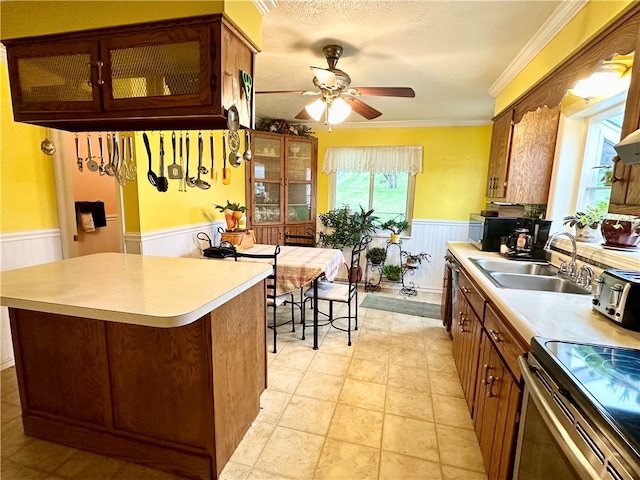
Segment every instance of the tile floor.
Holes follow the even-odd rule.
[[[346,333],[327,327],[320,328],[320,350],[312,351],[312,329],[307,329],[307,341],[299,340],[300,330],[292,334],[288,325],[279,329],[277,354],[268,353],[269,388],[263,393],[259,415],[222,473],[223,480],[316,479],[398,479],[486,479],[481,455],[457,375],[451,352],[451,341],[438,320],[370,309],[359,309],[360,329],[354,333],[352,347],[346,346]],[[1,371],[1,480],[57,480],[66,479],[169,480],[177,477],[154,470],[25,436],[22,432],[19,399],[14,367]],[[439,303],[439,296],[421,293],[410,300]]]

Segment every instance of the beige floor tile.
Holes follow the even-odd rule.
[[[448,465],[478,472],[484,472],[484,467],[482,455],[474,431],[465,429],[438,424],[436,427],[440,452],[440,460],[443,465]]]
[[[353,342],[355,338],[352,331],[352,346],[348,346],[345,338],[327,335],[327,336],[322,344],[321,352],[324,353],[348,357],[352,357],[354,350]]]
[[[326,441],[315,474],[314,479],[321,480],[361,480],[374,479],[378,477],[379,449],[340,441],[328,438]]]
[[[452,340],[448,338],[434,338],[424,334],[425,350],[427,353],[436,354],[445,354],[452,355]]]
[[[17,463],[28,466],[35,469],[47,472],[52,472],[63,463],[76,453],[78,450],[61,445],[42,440],[36,439],[35,440],[20,448],[11,456],[11,460]]]
[[[123,461],[107,457],[84,451],[79,451],[52,472],[54,475],[65,478],[83,480],[90,478],[93,480],[98,480],[109,479],[125,466],[125,462]]]
[[[431,388],[431,392],[435,394],[439,394],[451,396],[464,397],[460,381],[457,373],[439,372],[434,372],[434,375],[429,375]]]
[[[357,345],[354,345],[355,349],[354,350],[353,358],[356,358],[381,362],[388,363],[390,352],[390,345],[386,343],[382,343],[376,340],[365,340],[364,342],[361,336]]]
[[[284,479],[297,480],[306,480],[304,479],[298,479],[297,477],[289,476],[281,473],[279,474],[275,474],[258,469],[253,469],[246,478],[249,480],[280,480]],[[308,477],[309,480],[313,477]]]
[[[436,433],[436,428],[434,423],[416,419],[387,414],[384,419],[382,449],[405,455],[416,457],[435,462],[439,462],[438,447],[438,443]]]
[[[393,324],[389,315],[377,314],[377,312],[383,312],[376,310],[369,310],[365,316],[362,323],[364,329],[369,330],[369,329],[390,332],[393,330]]]
[[[344,377],[335,375],[310,371],[307,371],[301,381],[295,393],[297,395],[337,402],[344,382]]]
[[[442,465],[443,480],[487,480],[487,477],[485,473],[475,472],[446,465]]]
[[[230,461],[225,465],[225,466],[219,477],[219,480],[246,480],[249,475],[251,471],[251,467]]]
[[[349,378],[373,383],[386,384],[388,372],[388,365],[385,361],[385,363],[368,360],[357,358],[353,358],[347,372],[347,378]]]
[[[328,430],[337,403],[312,398],[294,395],[291,399],[280,420],[277,425],[325,436]]]
[[[473,430],[473,424],[467,404],[464,398],[432,394],[435,423]]]
[[[275,424],[257,421],[251,426],[234,452],[231,459],[234,463],[245,465],[251,467],[254,465],[275,428]]]
[[[379,480],[439,480],[442,478],[441,473],[440,464],[421,459],[385,451],[382,451],[381,458]]]
[[[324,443],[325,437],[278,426],[267,443],[256,464],[262,470],[274,474],[296,478],[312,478]]]
[[[277,423],[292,395],[287,393],[267,389],[261,394],[260,404],[261,408],[256,420],[262,422]]]
[[[4,425],[17,418],[20,418],[22,411],[20,406],[15,404],[6,402],[2,402],[0,406],[1,414],[0,413],[1,420],[1,424]]]
[[[18,417],[6,424],[2,425],[1,439],[0,443],[1,447],[1,452],[2,458],[7,458],[13,455],[21,448],[36,440],[34,437],[25,436],[21,417]]]
[[[176,480],[184,477],[176,476],[166,472],[145,467],[144,466],[131,463],[127,463],[124,467],[115,474],[111,479],[115,480]]]
[[[384,411],[386,389],[386,385],[368,382],[364,382],[357,380],[346,378],[339,400],[340,404],[342,404],[379,411]]]
[[[15,404],[16,405],[20,405],[20,401],[18,389],[17,379],[15,371],[15,367],[12,367],[2,370],[0,388],[1,401]]]
[[[304,374],[303,370],[294,369],[286,367],[281,367],[279,368],[273,368],[268,370],[268,383],[269,389],[287,393],[294,393]]]
[[[1,463],[0,477],[4,480],[44,480],[48,474],[25,465],[20,464],[4,458]]]
[[[412,349],[400,346],[396,346],[392,345],[390,353],[390,363],[394,365],[398,365],[418,368],[427,369],[427,357],[423,349]]]
[[[434,416],[432,405],[432,399],[431,394],[406,389],[399,387],[388,386],[387,389],[385,412],[396,415],[410,417],[433,422]]]
[[[392,331],[394,334],[411,335],[422,337],[425,329],[425,327],[419,319],[415,320],[397,319],[394,314],[394,322],[392,325]]]
[[[427,357],[428,368],[430,372],[440,372],[457,373],[457,371],[454,360],[452,355],[446,354],[440,354],[428,352]]]
[[[316,355],[316,351],[304,345],[288,345],[284,348],[282,348],[273,361],[270,366],[273,368],[280,368],[282,367],[300,370],[306,370]]]
[[[390,365],[389,368],[388,385],[419,391],[425,393],[430,393],[430,388],[429,377],[427,369],[395,365]]]
[[[314,372],[330,374],[342,376],[346,375],[346,374],[351,358],[338,355],[333,355],[321,352],[317,354],[309,366],[309,370]]]
[[[382,433],[383,417],[383,413],[345,405],[338,404],[329,430],[328,437],[335,439],[372,447],[379,448]]]

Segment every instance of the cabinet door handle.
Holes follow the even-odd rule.
[[[469,293],[469,289],[463,286],[461,286],[460,289],[465,293]]]
[[[97,82],[94,83],[91,79],[93,77],[92,72],[93,72],[92,65],[90,62],[87,65],[89,66],[90,74],[90,80],[87,82],[90,87],[92,87],[95,85],[102,85],[105,83],[103,77],[103,70],[104,62],[100,61],[96,61],[96,65],[98,68],[98,78]]]
[[[483,366],[484,374],[483,379],[481,383],[484,385],[486,385],[488,384],[487,375],[489,371],[491,368],[488,363]]]
[[[495,330],[491,329],[489,329],[489,333],[495,342],[498,343],[502,342],[502,340],[499,335],[499,332]]]
[[[489,388],[487,393],[487,397],[491,398],[497,396],[492,391],[493,384],[499,380],[498,378],[493,376],[489,376],[488,380]]]

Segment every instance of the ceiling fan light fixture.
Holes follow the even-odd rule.
[[[340,97],[334,100],[329,108],[328,117],[328,122],[331,124],[338,124],[344,121],[348,117],[352,110],[351,106]]]
[[[306,110],[313,119],[317,121],[320,121],[323,115],[326,106],[323,100],[319,98],[312,103],[304,107]]]

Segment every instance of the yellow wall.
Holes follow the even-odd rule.
[[[485,205],[484,189],[488,164],[491,130],[491,126],[457,127],[394,128],[349,129],[336,126],[331,134],[325,129],[320,129],[315,133],[319,140],[318,175],[318,197],[317,206],[319,214],[328,210],[328,176],[322,173],[322,160],[327,146],[366,146],[423,145],[423,173],[416,175],[416,192],[413,216],[417,219],[467,220],[470,212],[479,211]]]
[[[0,1],[0,32],[3,39],[74,31],[176,18],[202,15],[225,12],[252,41],[260,48],[262,43],[261,15],[250,0],[218,0],[196,1],[183,0],[135,1],[32,1]]]
[[[594,36],[623,11],[635,2],[630,0],[604,1],[592,0],[564,27],[562,31],[551,40],[545,47],[496,97],[495,110],[496,114],[500,112],[573,53]]]
[[[11,105],[6,64],[0,63],[0,136],[0,233],[7,233],[28,230],[58,228],[57,205],[55,192],[53,159],[40,151],[40,143],[45,137],[45,128],[37,127],[13,122],[13,115]]]

